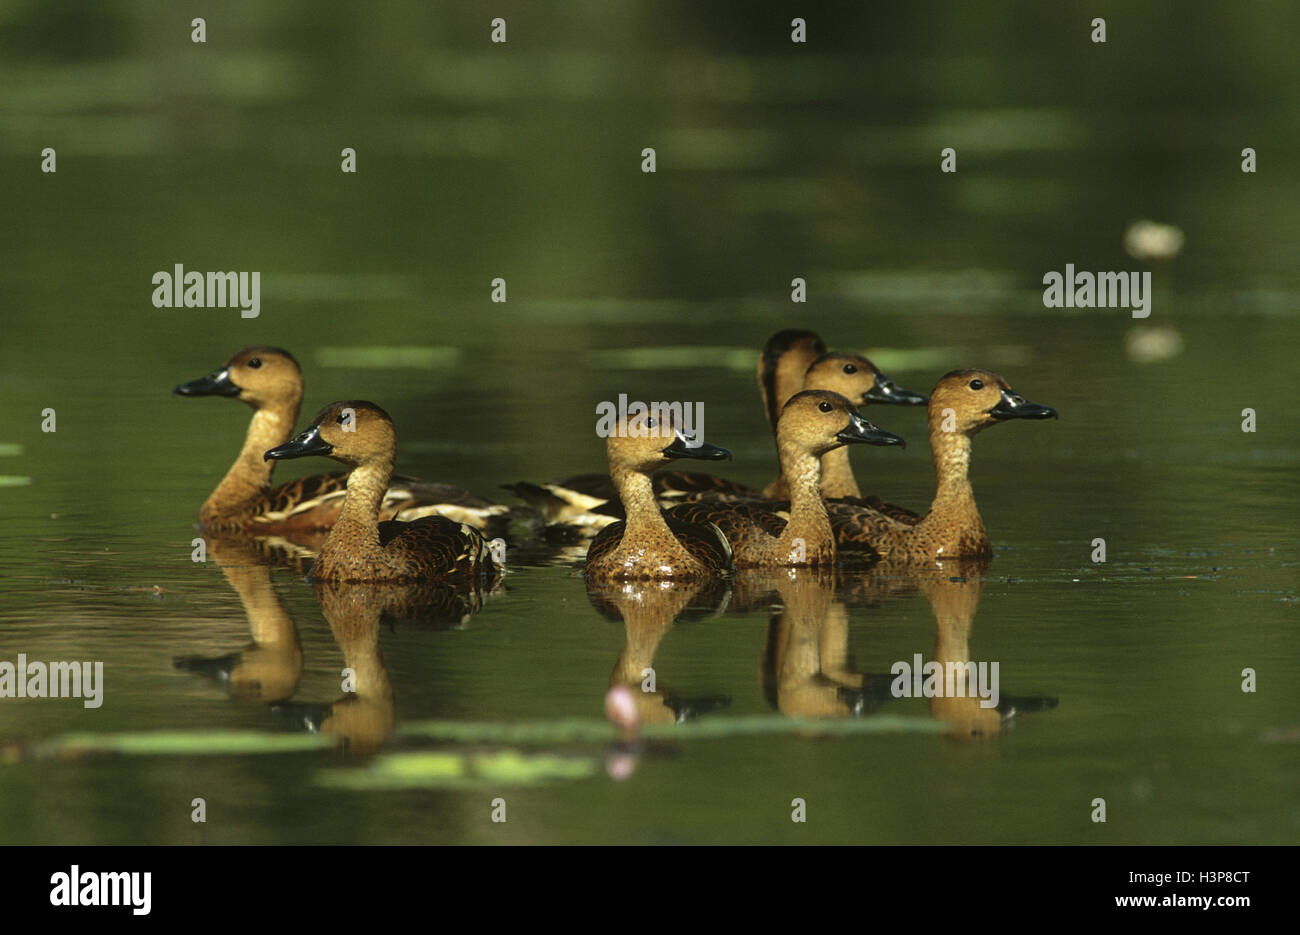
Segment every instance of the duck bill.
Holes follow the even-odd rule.
[[[729,450],[703,442],[691,443],[678,431],[673,442],[662,450],[665,456],[675,459],[717,460],[731,460],[732,455]]]
[[[887,377],[879,374],[875,386],[864,394],[865,399],[873,403],[905,405],[920,405],[928,403],[928,397],[900,387]]]
[[[1010,390],[1004,390],[999,402],[993,409],[989,410],[989,415],[1000,421],[1012,419],[1055,419],[1059,417],[1057,411],[1050,407],[1028,402],[1022,397]]]
[[[863,443],[881,446],[896,445],[905,447],[905,440],[901,437],[879,428],[866,420],[859,415],[853,414],[850,419],[850,423],[835,436],[839,441],[846,444],[853,443]]]
[[[283,460],[315,455],[329,456],[332,452],[334,447],[321,438],[318,427],[314,426],[287,442],[265,452],[263,460]]]
[[[203,377],[176,386],[173,391],[174,395],[189,396],[239,396],[241,388],[234,384],[230,377],[228,368],[222,368]]]

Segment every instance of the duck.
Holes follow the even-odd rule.
[[[497,572],[488,542],[475,527],[436,514],[411,521],[380,521],[380,515],[392,475],[396,451],[396,435],[391,416],[369,400],[339,401],[322,408],[303,432],[264,453],[267,461],[322,455],[347,465],[346,491],[336,519],[309,574],[313,580],[331,582],[412,582],[459,578],[470,582]]]
[[[951,559],[978,559],[992,557],[992,547],[976,504],[968,473],[973,437],[983,430],[1006,421],[1056,419],[1059,413],[1049,406],[1032,403],[1013,390],[1002,376],[988,370],[966,369],[949,372],[940,379],[931,394],[928,409],[929,436],[936,475],[936,492],[929,511],[923,516],[902,516],[858,503],[828,503],[828,508],[837,543],[841,549],[867,548],[877,552],[888,562],[930,562]]]
[[[849,444],[905,445],[903,438],[877,427],[863,418],[843,395],[825,390],[802,390],[786,402],[778,419],[777,437],[783,475],[790,480],[791,493],[788,521],[752,503],[701,500],[674,506],[668,515],[694,523],[711,523],[720,528],[730,543],[736,568],[815,566],[834,565],[837,559],[836,542],[821,491],[822,464],[826,453]]]
[[[857,354],[828,352],[824,341],[814,332],[804,329],[786,329],[771,336],[764,344],[757,364],[757,382],[774,438],[783,403],[805,388],[838,392],[860,407],[875,403],[910,405],[925,404],[926,397],[898,386],[865,357]],[[581,531],[597,531],[622,518],[614,485],[606,474],[581,474],[546,483],[519,482],[502,486],[521,498],[549,524],[566,526]],[[762,490],[704,472],[662,471],[653,475],[653,490],[661,506],[667,509],[678,503],[700,499],[736,501],[782,500],[788,498],[788,490],[781,474]],[[861,497],[844,447],[832,451],[823,463],[823,495],[829,497]]]
[[[237,351],[220,367],[205,376],[174,387],[173,394],[188,397],[216,396],[237,399],[255,409],[240,454],[200,509],[199,524],[204,530],[217,533],[252,531],[258,533],[311,533],[327,530],[336,519],[346,491],[346,472],[313,475],[271,487],[274,463],[263,460],[263,452],[288,440],[298,417],[303,394],[303,379],[300,366],[290,351],[270,346],[249,346]],[[381,505],[381,518],[410,520],[437,513],[486,531],[490,524],[506,518],[511,508],[485,499],[454,486],[398,477],[391,484]]]
[[[688,522],[664,515],[655,497],[651,477],[653,471],[677,459],[730,460],[730,451],[699,440],[689,441],[670,420],[630,415],[620,420],[605,442],[609,469],[626,518],[609,524],[596,535],[589,546],[583,573],[589,584],[634,580],[695,581],[729,574],[732,567],[732,551],[727,539],[716,526]]]
[[[901,387],[888,377],[866,357],[857,353],[829,352],[816,357],[808,366],[803,377],[802,389],[831,391],[845,397],[856,409],[876,404],[907,405],[922,405],[928,402],[927,397]],[[839,446],[824,454],[821,461],[821,493],[827,499],[858,498],[862,496],[850,463],[848,446]],[[781,499],[790,496],[784,470],[763,489],[763,497]],[[778,459],[780,455],[780,444],[778,440]]]

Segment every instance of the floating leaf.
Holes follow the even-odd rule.
[[[200,731],[166,730],[139,733],[70,734],[36,745],[32,752],[39,757],[70,757],[95,754],[144,755],[212,755],[281,754],[323,749],[333,745],[332,738],[308,733],[271,733],[252,731]]]
[[[367,790],[406,788],[468,788],[478,786],[500,787],[535,785],[546,782],[583,779],[595,774],[598,765],[594,759],[548,754],[525,754],[513,748],[495,751],[395,753],[378,757],[362,768],[343,768],[323,770],[316,775],[317,782],[328,787]]]

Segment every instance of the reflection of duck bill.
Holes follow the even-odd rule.
[[[199,675],[225,685],[230,682],[232,672],[239,662],[242,655],[238,652],[218,657],[190,656],[174,658],[173,663],[174,668]]]
[[[295,728],[312,733],[319,733],[322,725],[333,712],[333,706],[326,703],[292,702],[273,705],[269,707],[273,716],[290,724]]]
[[[883,675],[865,674],[861,688],[853,688],[846,686],[840,686],[837,693],[839,699],[847,708],[850,716],[857,717],[872,713],[894,699],[891,688],[897,677],[891,674]]]
[[[998,701],[997,710],[1006,721],[1020,714],[1035,713],[1056,708],[1058,704],[1058,698],[1046,696],[1026,696],[1020,697],[1004,696]]]
[[[670,695],[665,695],[665,703],[674,713],[678,724],[694,720],[716,711],[728,708],[732,700],[730,696],[717,695],[699,696],[688,698]]]

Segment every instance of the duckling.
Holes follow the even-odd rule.
[[[650,474],[659,467],[679,458],[707,460],[730,459],[730,451],[699,441],[691,445],[676,426],[665,420],[633,416],[620,420],[616,432],[607,438],[606,447],[611,478],[619,493],[626,519],[608,525],[591,541],[583,574],[589,582],[648,579],[697,580],[728,573],[732,565],[731,547],[717,527],[690,523],[664,516],[655,498]]]
[[[287,442],[264,452],[266,461],[317,455],[327,456],[348,466],[346,493],[337,518],[312,569],[311,578],[324,581],[419,581],[457,576],[469,579],[496,571],[486,539],[474,527],[439,516],[429,516],[410,522],[379,522],[379,515],[393,470],[397,439],[391,418],[383,409],[368,401],[344,401],[331,404],[318,412],[307,429]]]
[[[850,503],[828,503],[835,535],[840,548],[872,547],[890,562],[925,562],[955,558],[985,558],[992,555],[991,544],[976,505],[968,473],[973,436],[986,428],[1011,419],[1057,419],[1057,410],[1029,402],[1013,391],[1001,376],[986,370],[954,370],[940,379],[931,395],[928,411],[930,439],[937,480],[936,493],[929,512],[913,524],[879,510]]]
[[[174,387],[174,394],[184,396],[223,396],[239,399],[255,410],[240,455],[200,509],[200,525],[208,531],[311,532],[328,529],[336,518],[346,490],[346,473],[312,475],[273,488],[270,484],[274,463],[263,460],[261,453],[288,440],[298,415],[303,393],[301,367],[287,350],[255,345],[236,352],[221,367],[206,376]],[[485,529],[494,518],[504,518],[510,509],[450,485],[425,483],[407,478],[396,478],[385,495],[380,518],[411,520],[423,515],[440,514]]]
[[[927,403],[927,397],[898,386],[867,358],[859,354],[831,352],[820,355],[806,368],[801,389],[830,391],[845,397],[854,407],[864,407],[871,404],[918,405]],[[826,453],[821,462],[822,479],[821,484],[822,496],[830,499],[862,496],[850,465],[848,447],[840,446]],[[784,474],[780,474],[762,491],[765,497],[779,499],[788,498],[789,491]]]
[[[695,523],[712,522],[724,532],[733,549],[735,567],[833,565],[837,557],[836,544],[826,506],[821,495],[821,461],[829,451],[847,444],[902,445],[904,440],[867,422],[842,395],[824,390],[803,390],[784,405],[776,428],[783,475],[789,479],[792,488],[788,522],[752,504],[700,501],[675,506],[668,515]]]

